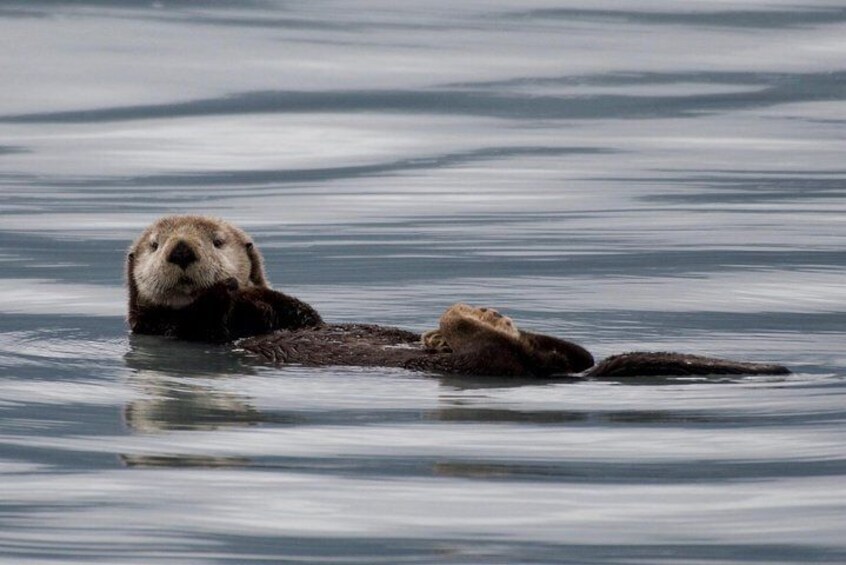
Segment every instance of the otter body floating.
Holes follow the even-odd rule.
[[[723,359],[676,353],[638,352],[612,356],[597,364],[586,349],[570,341],[518,329],[511,319],[490,308],[475,308],[461,303],[449,308],[440,318],[439,328],[421,335],[396,328],[356,324],[326,325],[317,311],[306,303],[268,287],[261,255],[245,232],[222,220],[201,216],[167,216],[152,224],[133,244],[126,259],[129,292],[128,321],[134,333],[164,335],[187,340],[222,343],[236,341],[237,347],[271,363],[329,366],[399,367],[414,370],[455,374],[524,377],[610,377],[723,374],[789,374],[782,365],[737,362]]]

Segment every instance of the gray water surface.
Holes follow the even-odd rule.
[[[836,2],[583,1],[397,2],[59,1],[0,1],[0,476],[0,563],[517,563],[759,564],[846,563],[846,134],[846,10]],[[542,382],[425,375],[390,369],[268,367],[223,348],[127,334],[123,253],[145,225],[166,212],[221,215],[249,230],[263,251],[273,285],[312,303],[330,321],[385,323],[415,330],[433,328],[441,310],[458,301],[499,307],[523,327],[574,339],[601,357],[630,349],[673,350],[782,363],[795,371],[790,377],[720,377]]]

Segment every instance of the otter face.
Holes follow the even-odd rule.
[[[228,279],[235,279],[241,288],[253,286],[267,287],[261,257],[248,236],[241,230],[222,220],[200,216],[171,216],[162,218],[147,228],[131,247],[128,257],[128,274],[130,290],[130,301],[134,300],[142,304],[180,308],[189,305],[201,291]]]

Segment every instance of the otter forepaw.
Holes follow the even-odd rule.
[[[206,303],[210,301],[215,302],[221,302],[228,303],[234,291],[238,290],[238,283],[236,279],[232,278],[227,278],[212,285],[198,292],[197,296],[197,300],[201,300]]]
[[[301,327],[316,326],[324,323],[317,312],[309,305],[297,299],[274,290],[267,288],[247,288],[240,291],[236,294],[239,303],[253,304],[252,309],[261,313],[260,319],[262,324],[270,324],[262,331],[271,331],[277,329],[293,329]],[[248,335],[253,335],[258,332],[254,331]]]
[[[449,345],[446,339],[439,329],[435,329],[426,332],[421,335],[421,343],[424,349],[428,351],[447,353],[452,352],[452,348]]]

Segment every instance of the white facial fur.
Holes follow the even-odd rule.
[[[255,286],[250,277],[253,266],[247,246],[252,244],[246,234],[239,229],[221,220],[198,216],[169,216],[161,219],[149,227],[134,244],[131,250],[134,263],[131,275],[137,288],[139,301],[145,304],[181,308],[191,303],[203,289],[230,278],[237,279],[240,288]],[[169,259],[173,250],[181,242],[188,246],[197,259],[183,268]]]

